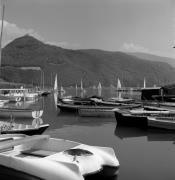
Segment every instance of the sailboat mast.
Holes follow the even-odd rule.
[[[43,91],[44,89],[44,82],[45,84],[44,75],[44,70],[43,73]]]
[[[2,41],[3,33],[4,21],[5,9],[5,5],[4,0],[1,0],[1,19],[2,17],[1,23],[1,27],[0,40],[0,66],[1,68],[2,58]]]

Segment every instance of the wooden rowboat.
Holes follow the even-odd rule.
[[[170,130],[175,130],[175,116],[171,117],[172,116],[168,117],[148,117],[148,127],[163,129]]]

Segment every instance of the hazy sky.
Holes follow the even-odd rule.
[[[31,34],[45,42],[58,45],[67,48],[78,49],[91,48],[115,51],[135,51],[151,53],[168,56],[173,56],[175,49],[172,48],[175,41],[175,8],[173,0],[7,0],[6,5],[5,16],[4,41],[7,42],[15,38],[23,35],[27,33]]]

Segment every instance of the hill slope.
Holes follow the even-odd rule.
[[[128,53],[129,55],[133,55],[141,59],[152,61],[159,62],[165,62],[169,64],[175,68],[175,59],[166,57],[163,57],[151,54],[138,52],[134,52],[136,53]]]
[[[35,67],[40,67],[44,71],[45,79],[45,84],[49,85],[53,85],[54,77],[57,72],[59,83],[62,83],[63,86],[75,85],[75,83],[80,84],[80,80],[83,79],[83,83],[87,86],[97,85],[100,80],[103,86],[108,86],[111,84],[116,85],[117,79],[119,77],[123,86],[143,86],[143,82],[144,76],[147,80],[147,84],[151,86],[154,84],[165,84],[175,82],[175,72],[173,67],[168,64],[163,62],[159,63],[144,60],[137,57],[120,52],[112,52],[97,50],[71,50],[65,49],[58,47],[45,44],[30,36],[25,36],[15,40],[9,44],[3,49],[2,58],[2,75],[4,79],[10,81],[32,83],[36,84],[40,84],[41,78],[41,71],[34,69],[25,70],[21,70],[20,67],[26,66]]]

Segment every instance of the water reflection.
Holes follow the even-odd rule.
[[[43,122],[42,118],[36,118],[32,120],[32,125],[35,126],[35,127],[43,124]]]
[[[166,130],[154,129],[142,129],[135,127],[134,127],[117,126],[117,124],[115,130],[114,134],[122,140],[123,140],[131,138],[146,137],[147,139],[147,141],[175,141],[175,132],[167,132]]]
[[[100,176],[100,180],[118,180],[118,176],[113,176],[115,177],[107,178],[108,179],[101,177]],[[87,178],[86,176],[85,180],[95,180],[99,179],[99,177],[95,177],[91,178],[93,177]]]
[[[107,123],[114,122],[115,122],[115,118],[111,118],[105,117],[107,118],[93,117],[81,117],[76,113],[66,112],[58,110],[58,119],[61,119],[64,123],[66,125],[78,125],[82,126],[80,125],[89,126],[100,126]]]

